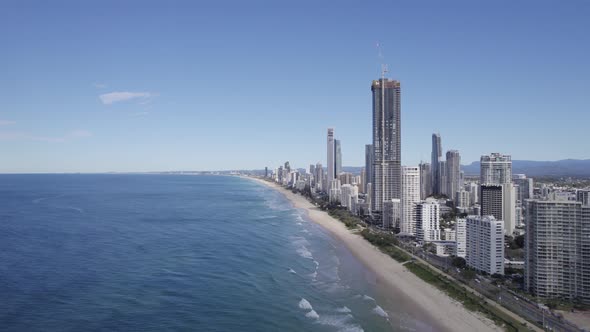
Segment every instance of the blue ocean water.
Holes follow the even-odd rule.
[[[381,308],[383,301],[371,275],[345,248],[318,226],[310,222],[279,193],[248,179],[218,176],[100,174],[96,175],[0,175],[0,329],[4,331],[163,331],[167,330],[222,331],[373,331],[400,330],[400,326],[417,326],[408,313]]]

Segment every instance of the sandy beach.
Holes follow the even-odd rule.
[[[357,259],[376,275],[378,285],[388,296],[393,297],[391,302],[402,302],[409,305],[424,313],[420,315],[420,319],[442,331],[502,331],[492,321],[479,314],[467,310],[461,305],[433,286],[423,281],[409,271],[401,264],[379,250],[359,235],[353,233],[349,230],[343,224],[315,206],[302,196],[291,192],[276,184],[267,182],[260,179],[250,178],[282,193],[296,208],[305,210],[310,220],[320,225],[346,246]]]

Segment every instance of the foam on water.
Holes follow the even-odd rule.
[[[351,313],[351,311],[348,307],[344,306],[344,307],[337,308],[336,311],[342,313]]]
[[[390,316],[378,305],[375,306],[377,307],[373,308],[372,312],[382,317],[387,318]]]
[[[312,254],[307,248],[308,247],[302,246],[296,250],[299,255],[304,258],[311,259],[313,259],[313,255]]]
[[[363,331],[361,326],[351,321],[355,318],[350,314],[344,315],[323,315],[317,322],[322,325],[334,327],[338,329],[338,331]]]
[[[290,268],[289,271],[289,272],[293,274],[297,274],[298,273],[294,270]]]
[[[305,316],[312,319],[319,319],[320,316],[319,316],[315,310],[311,310],[310,312],[306,313],[306,315]]]
[[[304,298],[302,298],[299,303],[298,305],[300,309],[307,310],[313,310],[313,308],[309,301],[308,301]]]
[[[363,300],[370,301],[376,302],[375,301],[375,299],[367,295],[363,295]]]

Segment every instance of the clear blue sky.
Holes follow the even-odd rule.
[[[384,61],[390,65],[390,77],[402,81],[402,164],[411,165],[430,158],[431,133],[436,130],[442,134],[443,149],[459,149],[464,164],[478,159],[481,154],[493,152],[511,153],[514,159],[546,160],[590,158],[588,143],[590,111],[590,1],[564,1],[408,1],[199,1],[91,1],[1,1],[0,8],[0,172],[60,172],[200,170],[274,167],[287,160],[300,168],[325,159],[326,127],[333,127],[342,143],[343,165],[363,165],[364,145],[371,141],[371,113],[370,82],[379,76],[378,40],[383,46]]]

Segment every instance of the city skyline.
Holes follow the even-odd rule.
[[[518,160],[588,159],[589,155],[568,142],[582,140],[590,115],[585,98],[588,88],[590,43],[587,35],[590,4],[582,2],[559,4],[524,2],[501,5],[464,3],[452,5],[432,3],[428,9],[408,3],[383,3],[383,10],[377,13],[368,6],[316,4],[309,6],[247,4],[234,3],[235,11],[227,12],[221,4],[196,5],[182,2],[174,9],[136,2],[83,5],[63,1],[57,5],[4,3],[0,12],[3,46],[0,112],[0,148],[4,154],[0,172],[89,172],[253,169],[263,165],[278,165],[285,159],[303,167],[311,162],[326,163],[322,147],[314,143],[321,140],[327,127],[335,128],[344,145],[343,166],[363,166],[365,145],[371,141],[370,104],[367,83],[379,77],[380,63],[390,64],[388,76],[402,82],[404,93],[402,104],[402,165],[414,166],[430,159],[430,134],[439,131],[444,138],[443,149],[458,149],[465,164],[478,160],[481,154],[499,150]],[[282,124],[300,119],[305,125],[305,135],[287,139],[275,139],[284,135]],[[555,125],[555,115],[576,121]],[[222,20],[231,24],[209,29]],[[547,47],[546,40],[552,40],[560,47]],[[502,136],[487,128],[502,128]],[[551,29],[539,29],[551,20]],[[382,57],[378,57],[377,42],[382,50]],[[485,118],[485,129],[477,120]],[[404,31],[400,34],[390,34],[385,31]],[[275,116],[285,114],[284,122]]]

